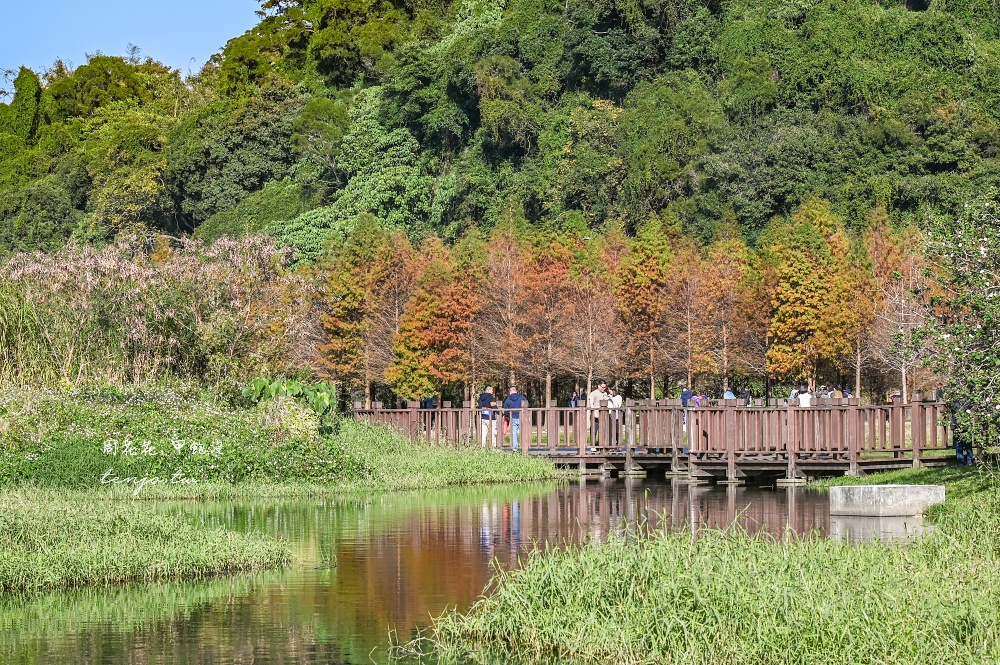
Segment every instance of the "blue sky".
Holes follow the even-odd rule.
[[[99,51],[108,55],[125,55],[129,43],[138,46],[143,57],[152,57],[186,73],[195,71],[229,39],[243,33],[257,22],[255,12],[261,5],[255,0],[0,0],[0,69],[16,69],[23,64],[41,73],[58,58],[77,66],[86,63],[86,54]]]

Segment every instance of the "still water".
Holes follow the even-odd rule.
[[[795,537],[792,532],[866,539],[870,534],[893,535],[920,525],[894,523],[861,524],[830,518],[827,495],[802,489],[713,488],[629,479],[483,488],[469,488],[369,497],[268,502],[200,503],[150,506],[189,514],[195,520],[276,535],[289,543],[297,558],[284,571],[213,580],[48,594],[24,600],[0,599],[0,663],[257,663],[384,663],[391,634],[402,643],[448,608],[466,609],[484,590],[494,566],[513,567],[526,550],[548,543],[556,545],[609,536],[639,522],[647,528],[690,529],[692,524],[722,527],[736,523],[749,530],[765,530],[779,537]]]

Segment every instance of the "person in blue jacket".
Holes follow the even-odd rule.
[[[515,451],[519,449],[520,411],[522,404],[528,402],[527,398],[519,394],[515,386],[511,386],[509,390],[509,395],[503,403],[504,413],[504,417],[510,424],[512,449]]]

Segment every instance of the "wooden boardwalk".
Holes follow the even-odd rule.
[[[950,463],[951,437],[944,403],[931,402],[861,406],[858,399],[816,399],[811,407],[801,408],[796,400],[772,400],[772,406],[748,405],[739,400],[718,401],[701,408],[682,408],[680,400],[629,401],[619,410],[558,407],[518,409],[521,425],[519,445],[521,453],[549,457],[558,465],[578,467],[581,472],[634,475],[663,473],[692,479],[737,483],[750,476],[772,477],[793,482],[812,477],[848,474],[861,475],[867,472]],[[483,445],[485,421],[485,445],[493,445],[493,430],[470,403],[454,408],[448,403],[437,409],[420,409],[415,401],[403,409],[355,408],[355,417],[396,427],[412,437],[423,437],[438,445]],[[510,449],[510,433],[502,434],[500,421],[494,421],[497,443]]]

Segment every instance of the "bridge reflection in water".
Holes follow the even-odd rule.
[[[906,541],[923,532],[925,527],[921,518],[883,518],[878,520],[830,515],[828,494],[795,486],[771,489],[732,485],[717,487],[679,482],[658,482],[635,478],[617,479],[581,479],[556,493],[526,501],[482,505],[479,527],[483,555],[513,566],[518,555],[540,540],[552,544],[573,543],[606,538],[612,534],[647,533],[661,529],[696,532],[700,529],[740,529],[752,533],[765,532],[776,538],[786,540],[805,537],[832,537],[857,542],[878,538],[889,541]]]

